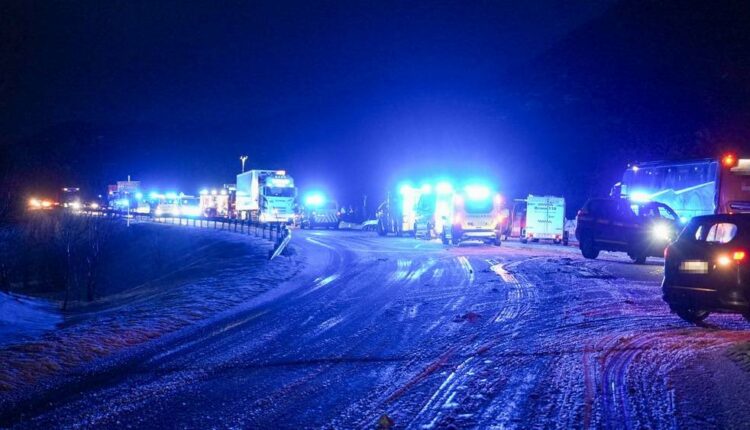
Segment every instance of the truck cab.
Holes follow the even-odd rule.
[[[249,219],[265,223],[288,223],[293,221],[295,217],[295,205],[297,194],[293,178],[283,170],[251,170],[237,175],[236,194],[236,211],[241,219]]]

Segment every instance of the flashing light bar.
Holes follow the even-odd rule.
[[[467,185],[464,190],[468,199],[473,200],[484,200],[490,197],[491,192],[489,188],[483,185]]]
[[[305,204],[309,206],[316,207],[320,206],[325,203],[325,198],[322,194],[316,193],[317,194],[312,194],[308,195],[305,199]]]

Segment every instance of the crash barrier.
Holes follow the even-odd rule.
[[[212,217],[213,218],[199,217],[165,216],[153,216],[149,214],[128,213],[122,211],[100,210],[80,212],[85,215],[110,217],[126,219],[139,222],[147,222],[226,231],[249,235],[270,240],[274,243],[274,248],[269,254],[269,259],[273,259],[282,253],[291,239],[291,231],[286,224],[278,222],[274,223],[262,223],[257,221]]]

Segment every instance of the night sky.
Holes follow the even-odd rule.
[[[649,66],[650,59],[662,58],[663,41],[683,38],[689,18],[660,27],[665,16],[674,16],[673,6],[640,8],[632,2],[553,1],[505,2],[179,2],[155,1],[19,2],[0,5],[3,65],[0,98],[2,141],[34,151],[56,146],[55,163],[62,164],[61,182],[107,183],[131,174],[154,187],[182,187],[186,192],[233,181],[241,154],[249,155],[248,167],[288,169],[302,187],[323,187],[347,201],[366,193],[377,196],[399,178],[444,175],[493,178],[502,192],[519,195],[529,192],[568,194],[579,200],[584,193],[610,187],[588,182],[581,171],[597,170],[608,146],[624,144],[609,140],[629,129],[641,139],[665,141],[683,132],[691,143],[702,124],[672,126],[686,120],[713,123],[724,117],[714,110],[696,119],[689,115],[650,121],[639,114],[644,106],[663,114],[681,102],[680,81],[670,82],[670,76],[685,76],[678,63]],[[609,64],[597,64],[597,58],[612,56],[613,33],[633,36]],[[634,76],[620,71],[620,58],[640,73],[635,83],[650,83],[617,95]],[[650,97],[653,86],[670,88],[658,107]],[[632,160],[612,160],[603,180],[608,181],[619,167]],[[656,46],[639,67],[640,43]],[[748,57],[732,45],[727,59]],[[714,70],[702,81],[710,94]],[[703,92],[686,101],[702,106]],[[730,106],[732,112],[744,111],[744,100]],[[727,38],[718,36],[708,42],[727,45]],[[619,151],[618,157],[641,155]],[[655,77],[664,76],[665,82],[653,84]],[[644,25],[646,42],[638,40]],[[592,80],[599,92],[590,93]],[[746,32],[734,38],[746,41]]]

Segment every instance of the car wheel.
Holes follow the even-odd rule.
[[[627,254],[635,264],[641,265],[645,264],[647,257],[644,253],[639,253],[631,252]]]
[[[688,306],[674,306],[670,305],[670,309],[682,319],[687,322],[695,324],[699,323],[705,320],[710,314],[710,312],[704,310],[696,309],[692,307]]]
[[[590,236],[586,235],[586,236],[582,237],[580,244],[580,249],[582,254],[584,258],[589,259],[596,259],[601,251],[595,247],[593,240]]]

